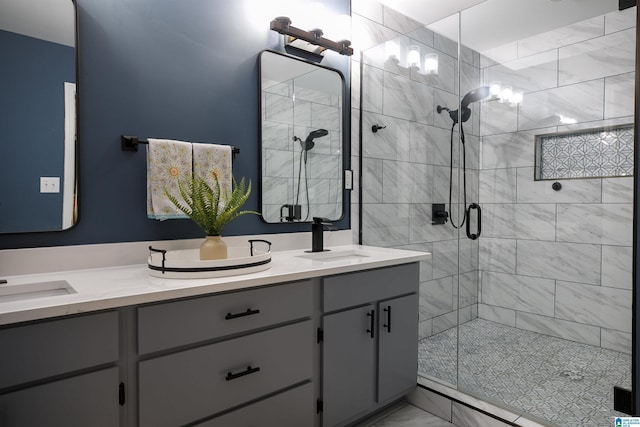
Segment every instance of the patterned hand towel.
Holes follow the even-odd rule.
[[[215,177],[217,176],[219,182],[222,195],[221,202],[226,200],[226,195],[230,195],[232,190],[232,147],[228,145],[193,143],[193,174],[203,178],[211,188],[215,189]]]
[[[148,218],[162,220],[180,218],[187,218],[166,196],[164,190],[165,188],[180,201],[183,201],[178,188],[178,181],[185,183],[192,175],[192,144],[188,142],[159,139],[149,139],[147,151],[147,212]]]

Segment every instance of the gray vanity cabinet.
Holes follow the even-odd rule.
[[[418,263],[328,277],[323,280],[323,316],[322,321],[323,341],[322,351],[323,359],[322,425],[326,427],[346,425],[401,397],[415,387],[417,382]]]
[[[385,402],[395,398],[399,395],[406,393],[407,389],[414,387],[417,383],[418,325],[418,294],[414,293],[406,296],[380,302],[378,306],[379,343],[378,366],[378,402]]]
[[[117,366],[119,355],[119,319],[117,311],[107,312],[11,326],[0,329],[0,341],[2,348],[0,352],[0,425],[4,427],[45,426],[117,426],[119,422],[119,370]]]
[[[340,421],[351,418],[354,414],[361,414],[373,407],[375,403],[375,355],[376,341],[367,330],[370,326],[370,316],[374,308],[373,304],[360,307],[324,316],[323,321],[323,425],[328,426],[338,425]]]
[[[314,369],[313,284],[311,280],[295,283],[145,306],[138,309],[138,324],[140,360],[138,365],[139,425],[156,427],[182,425],[201,422],[205,425],[236,425],[224,423],[224,419],[243,419],[244,415],[256,417],[262,407],[267,405],[274,418],[270,418],[264,413],[258,425],[278,425],[278,420],[289,411],[288,404],[297,405],[302,422],[294,425],[314,425],[314,393],[309,391]],[[289,391],[286,395],[279,396],[282,391]]]

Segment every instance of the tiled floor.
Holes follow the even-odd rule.
[[[387,413],[380,419],[371,423],[365,423],[362,427],[447,427],[451,427],[454,425],[438,417],[409,404],[403,404]]]
[[[459,390],[473,392],[558,425],[585,426],[599,426],[610,425],[614,416],[624,416],[613,410],[613,385],[631,388],[631,360],[630,355],[517,329],[480,319],[476,319],[460,326],[459,372],[456,379],[456,346],[457,332],[455,328],[422,340],[419,345],[419,372],[453,384],[459,383]]]

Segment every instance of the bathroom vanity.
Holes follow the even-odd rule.
[[[4,302],[0,299],[0,417],[0,425],[131,426],[173,426],[184,425],[215,426],[257,425],[264,426],[329,426],[349,424],[402,397],[416,385],[418,305],[418,262],[430,256],[424,253],[374,247],[350,246],[310,255],[301,251],[273,252],[272,269],[241,276],[210,279],[165,279],[150,277],[144,265],[13,277],[6,286],[65,280],[76,293]]]

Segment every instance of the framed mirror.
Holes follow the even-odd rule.
[[[2,57],[0,72],[0,173],[0,233],[16,233],[65,230],[73,226],[77,221],[76,184],[76,17],[75,3],[71,0],[1,0],[0,5],[0,50]]]
[[[266,223],[311,222],[314,217],[323,217],[335,222],[343,217],[343,191],[345,132],[345,78],[339,71],[272,51],[263,51],[259,58],[261,112],[261,187],[260,191],[262,218]]]

